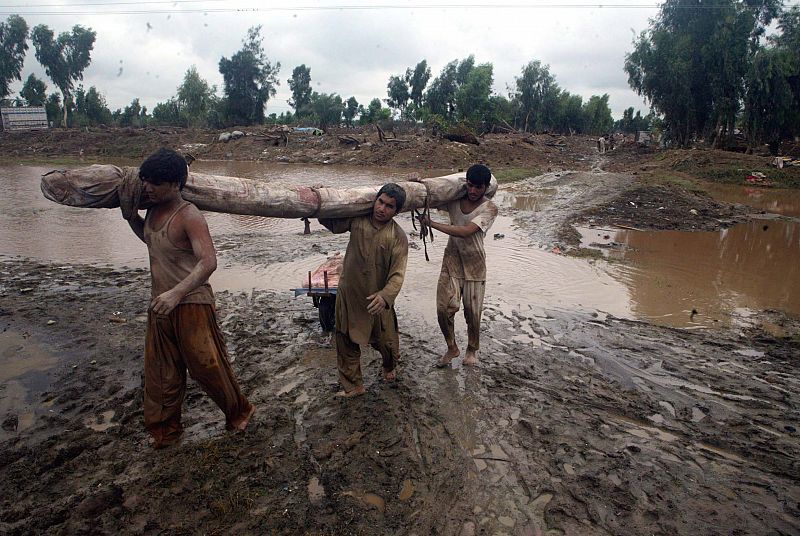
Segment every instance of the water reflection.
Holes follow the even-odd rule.
[[[716,321],[726,321],[731,312],[740,308],[759,310],[772,308],[798,313],[800,309],[800,228],[796,222],[755,220],[720,232],[636,231],[583,230],[585,240],[596,243],[616,243],[623,247],[611,249],[609,256],[625,259],[628,267],[621,270],[630,290],[633,311],[636,315],[679,326],[712,325]]]
[[[773,188],[753,187],[724,184],[716,184],[710,183],[703,185],[715,199],[726,202],[744,204],[771,213],[794,217],[800,217],[800,190],[794,190]]]

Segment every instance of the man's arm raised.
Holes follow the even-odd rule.
[[[466,238],[482,230],[478,225],[472,222],[462,226],[457,226],[436,222],[430,219],[430,217],[424,215],[419,217],[419,220],[422,225],[428,225],[434,229],[454,237],[461,238]]]

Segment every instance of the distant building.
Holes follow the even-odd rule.
[[[47,129],[49,125],[48,123],[46,109],[42,106],[36,107],[4,107],[0,108],[0,125],[3,131],[13,131],[30,130]]]

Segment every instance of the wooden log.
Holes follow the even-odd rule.
[[[258,180],[190,172],[181,196],[203,210],[235,214],[288,218],[328,218],[351,217],[369,214],[381,185],[337,189],[328,187],[286,186]],[[138,168],[97,165],[66,171],[52,171],[42,177],[41,190],[47,199],[64,205],[89,208],[115,208],[120,206],[119,191],[127,175],[128,180],[138,180]],[[428,189],[430,191],[430,207],[439,207],[466,195],[465,171],[445,176],[397,183],[405,190],[407,198],[402,211],[423,208]],[[497,189],[497,181],[493,176],[486,195],[493,196]]]

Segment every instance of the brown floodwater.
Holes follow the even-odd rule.
[[[607,253],[610,258],[625,259],[625,267],[619,272],[629,290],[633,315],[660,323],[686,327],[707,327],[719,322],[728,322],[732,313],[754,310],[772,309],[800,313],[800,225],[794,221],[768,220],[753,220],[728,229],[712,232],[644,231],[592,229],[580,228],[584,244],[617,245]]]
[[[567,311],[601,311],[624,317],[636,317],[681,327],[712,326],[719,321],[726,322],[736,309],[774,308],[800,313],[798,270],[800,231],[796,223],[776,221],[748,223],[717,233],[653,232],[583,230],[586,242],[603,242],[603,236],[626,247],[612,251],[611,255],[625,259],[626,264],[589,261],[555,254],[530,243],[528,235],[516,228],[511,217],[500,215],[485,239],[488,259],[487,306],[506,311],[555,308]],[[118,266],[147,267],[147,249],[133,234],[116,210],[70,208],[45,200],[39,189],[40,176],[51,168],[31,166],[0,166],[0,180],[5,194],[0,200],[0,255],[22,256],[51,262],[107,264]],[[301,284],[307,272],[325,260],[325,255],[310,252],[314,237],[302,236],[302,223],[295,220],[206,213],[212,236],[243,234],[286,236],[309,242],[309,254],[298,260],[265,264],[245,264],[225,260],[210,281],[216,290],[249,291],[255,287],[287,292]],[[314,166],[221,161],[195,163],[192,167],[208,173],[246,177],[286,184],[321,184],[341,187],[406,180],[410,171],[379,168]],[[442,234],[428,248],[431,261],[426,263],[422,250],[411,250],[407,280],[397,306],[435,328],[434,295],[445,239]],[[541,196],[520,196],[500,191],[496,200],[503,206],[520,211],[539,211],[552,192],[543,191]],[[779,197],[768,201],[772,211],[791,210],[797,196]],[[409,234],[412,230],[409,214],[403,214],[397,219]],[[450,170],[425,170],[427,176],[443,175]]]
[[[800,217],[800,190],[785,189],[710,183],[702,186],[716,199],[730,203],[737,203],[751,206],[769,213],[793,217]]]

